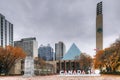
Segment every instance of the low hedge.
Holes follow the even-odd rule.
[[[120,72],[101,72],[101,74],[109,74],[120,75]]]

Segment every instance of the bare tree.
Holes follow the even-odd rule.
[[[21,48],[17,47],[8,46],[4,47],[6,48],[0,47],[0,74],[5,73],[3,74],[7,75],[14,64],[16,60],[24,58],[26,56],[24,52]]]

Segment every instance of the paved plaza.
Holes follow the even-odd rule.
[[[10,76],[4,77],[0,77],[0,80],[120,80],[120,75],[103,75],[98,77],[96,76],[86,77],[78,76],[74,77],[76,76],[60,76],[56,75],[53,75],[49,76],[38,76],[26,78],[24,78],[21,76]]]

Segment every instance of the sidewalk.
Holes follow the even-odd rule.
[[[0,77],[0,80],[120,80],[120,75],[116,76],[117,75],[103,75],[99,77],[93,76],[95,77],[91,76],[93,77],[89,77],[75,76],[63,76],[54,75],[50,76],[37,76],[28,78],[24,78],[21,76],[10,76],[4,77]]]

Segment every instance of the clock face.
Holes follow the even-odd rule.
[[[98,28],[97,31],[98,33],[102,33],[102,28]]]

